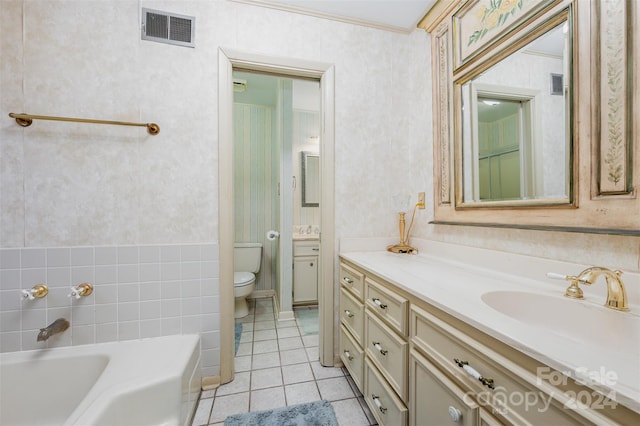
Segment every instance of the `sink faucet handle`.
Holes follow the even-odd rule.
[[[549,278],[553,279],[568,280],[569,276],[565,274],[561,274],[552,272],[547,272],[546,275]]]
[[[592,284],[581,280],[578,277],[569,275],[548,272],[546,275],[548,278],[565,280],[571,282],[571,285],[567,288],[565,292],[565,296],[571,298],[580,299],[584,298],[582,289],[578,285],[579,283],[588,284]]]

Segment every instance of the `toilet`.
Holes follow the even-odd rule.
[[[260,271],[262,252],[262,244],[258,243],[235,243],[234,248],[234,278],[235,318],[241,318],[247,316],[249,312],[246,299],[253,291],[255,287],[256,274]]]

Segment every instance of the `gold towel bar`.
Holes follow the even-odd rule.
[[[33,119],[48,120],[58,121],[75,122],[101,124],[131,126],[146,127],[149,134],[156,135],[160,132],[160,126],[154,123],[138,123],[118,121],[88,119],[76,118],[60,117],[44,116],[25,114],[21,114],[9,113],[9,116],[16,119],[17,124],[23,127],[29,127],[32,123]]]

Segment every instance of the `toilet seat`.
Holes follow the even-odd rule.
[[[253,273],[247,272],[234,272],[234,287],[243,287],[252,284],[255,280],[255,276]]]

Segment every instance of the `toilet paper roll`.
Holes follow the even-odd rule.
[[[271,230],[267,232],[266,235],[267,240],[272,241],[277,240],[275,239],[279,238],[280,234],[279,232],[274,230]]]

